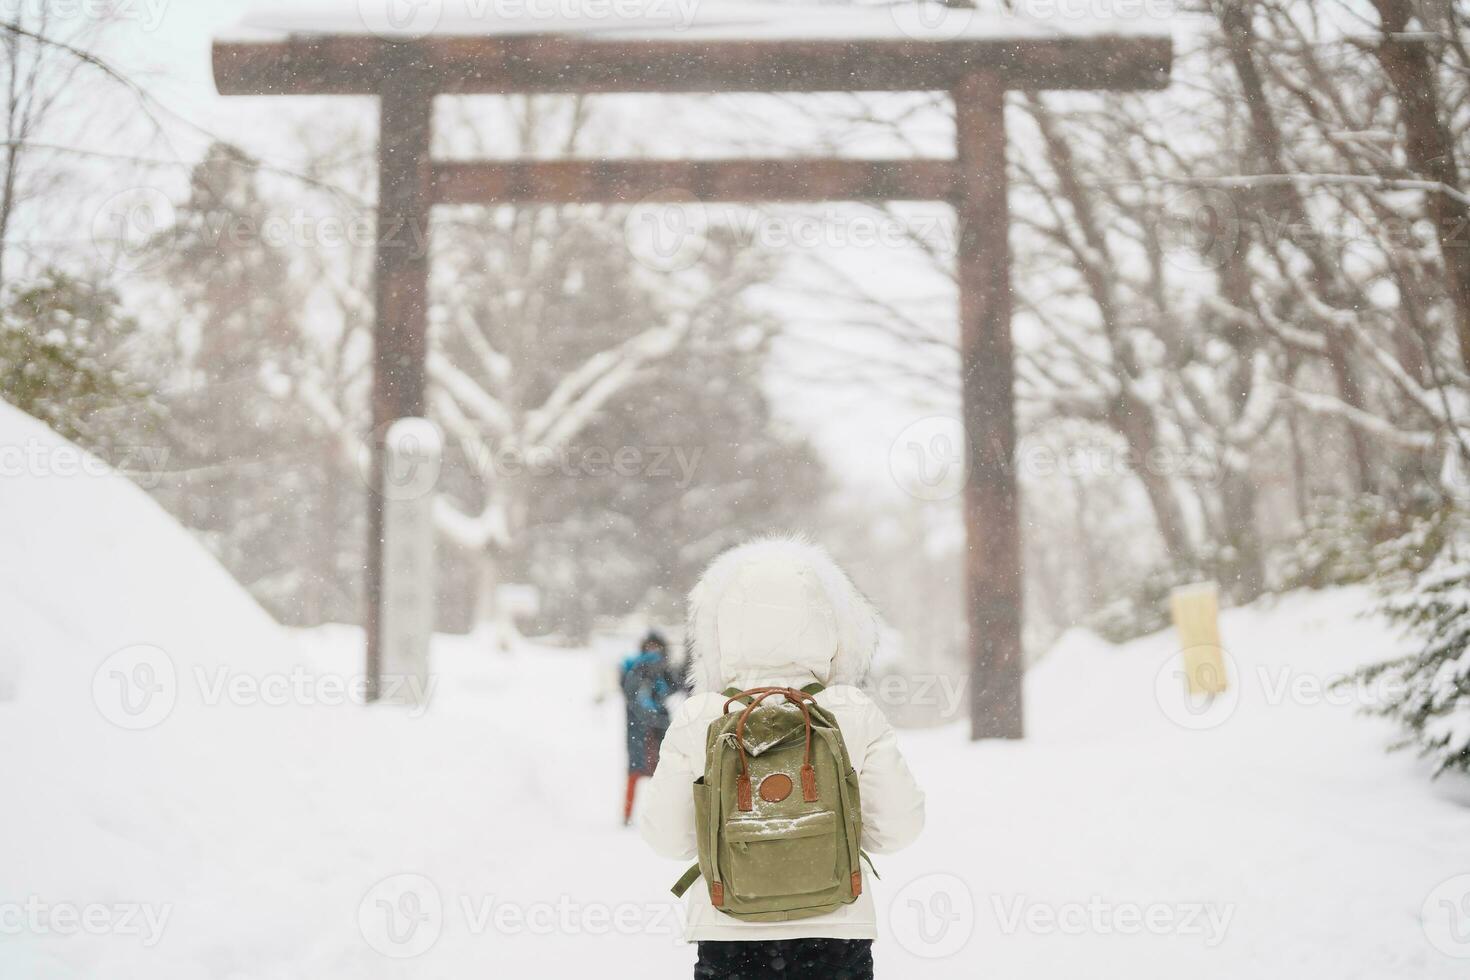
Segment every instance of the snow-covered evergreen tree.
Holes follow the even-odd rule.
[[[186,199],[177,206],[175,223],[156,236],[157,271],[180,306],[165,401],[169,411],[170,475],[155,491],[161,503],[204,539],[220,561],[274,613],[288,622],[316,622],[322,615],[347,616],[357,609],[351,578],[327,555],[318,555],[324,519],[334,528],[348,517],[321,513],[329,470],[345,470],[346,463],[323,447],[337,438],[301,406],[298,381],[309,347],[301,284],[292,268],[290,251],[269,236],[278,203],[261,186],[259,164],[234,146],[216,142],[192,171]],[[336,586],[337,603],[318,599],[317,583]]]
[[[62,435],[93,451],[105,452],[154,422],[157,409],[148,384],[128,362],[126,349],[138,337],[137,323],[120,309],[114,291],[72,277],[53,269],[33,281],[17,282],[8,288],[0,309],[0,398],[33,415]]]
[[[1413,748],[1432,762],[1436,776],[1447,770],[1470,772],[1470,560],[1448,549],[1442,557],[1414,579],[1410,587],[1384,601],[1379,611],[1416,641],[1417,649],[1408,655],[1363,669],[1352,680],[1384,693],[1372,710],[1399,723],[1406,733],[1396,747]]]

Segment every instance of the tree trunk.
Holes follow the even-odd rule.
[[[1243,469],[1227,468],[1221,490],[1221,499],[1225,528],[1225,536],[1232,553],[1224,570],[1233,578],[1226,585],[1228,593],[1238,602],[1246,602],[1259,596],[1265,588],[1264,560],[1256,515],[1257,489],[1248,468]]]
[[[1301,431],[1301,416],[1295,406],[1289,406],[1286,415],[1292,469],[1293,499],[1295,506],[1297,524],[1304,524],[1308,518],[1311,508],[1311,490],[1304,442]]]
[[[309,576],[305,618],[309,625],[319,625],[336,614],[333,599],[340,567],[339,558],[340,491],[336,458],[330,444],[333,437],[326,436],[319,455],[322,462],[322,481],[320,510],[316,524],[314,553],[308,556],[313,573]]]
[[[501,601],[500,588],[504,582],[504,566],[505,554],[492,546],[475,556],[475,595],[472,629],[477,635],[487,637],[494,652],[507,653],[513,650],[521,634],[514,618],[514,611]]]
[[[1184,514],[1175,493],[1170,474],[1158,472],[1150,462],[1159,446],[1152,414],[1147,406],[1131,404],[1120,398],[1119,402],[1111,406],[1109,424],[1124,437],[1131,453],[1138,462],[1135,472],[1144,489],[1171,564],[1178,566],[1191,566],[1197,563],[1197,556]]]
[[[1087,512],[1089,501],[1085,482],[1074,474],[1069,481],[1074,501],[1074,522],[1077,544],[1081,556],[1082,584],[1086,609],[1098,605],[1102,577],[1094,544],[1096,540]]]
[[[483,624],[499,624],[501,611],[499,599],[499,589],[501,582],[499,557],[491,547],[475,556],[475,591],[473,609],[473,625],[478,628]]]
[[[1252,447],[1232,443],[1228,433],[1220,433],[1224,449],[1222,478],[1219,495],[1223,526],[1220,531],[1232,554],[1227,571],[1234,579],[1230,592],[1239,601],[1248,601],[1259,595],[1265,584],[1264,558],[1256,505],[1258,489],[1253,482],[1248,452]],[[1240,419],[1247,412],[1255,384],[1252,361],[1256,339],[1249,328],[1232,324],[1224,326],[1223,337],[1236,353],[1236,362],[1231,372],[1228,394],[1235,417]],[[1238,238],[1234,249],[1220,268],[1218,286],[1225,301],[1237,309],[1248,308],[1252,276],[1247,260],[1248,240]],[[1245,206],[1241,200],[1236,208]]]
[[[1440,184],[1442,189],[1428,194],[1430,217],[1435,226],[1462,362],[1470,372],[1470,248],[1464,238],[1470,231],[1470,206],[1451,192],[1460,185],[1456,149],[1445,120],[1441,117],[1435,68],[1430,49],[1425,43],[1401,37],[1415,13],[1408,0],[1373,0],[1380,15],[1384,37],[1374,51],[1396,93],[1406,137],[1405,153],[1410,166],[1420,178]]]

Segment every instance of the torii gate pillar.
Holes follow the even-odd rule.
[[[992,74],[977,73],[966,76],[954,91],[959,186],[955,198],[959,231],[957,253],[963,417],[970,469],[962,500],[966,530],[965,579],[968,620],[970,717],[972,739],[1023,736],[1021,615],[1023,607],[1019,517],[1019,490],[1015,469],[1016,427],[1014,415],[1008,198],[1003,84]]]

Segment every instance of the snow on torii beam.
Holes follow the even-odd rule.
[[[462,19],[414,40],[375,36],[360,25],[333,22],[302,7],[244,24],[244,34],[214,43],[213,61],[217,87],[225,95],[378,95],[380,100],[379,192],[373,409],[375,465],[381,482],[382,434],[394,418],[424,414],[429,215],[434,204],[598,203],[634,202],[663,191],[708,201],[942,200],[955,206],[961,231],[957,251],[963,412],[972,470],[965,492],[972,738],[1022,735],[1021,569],[1014,412],[1003,101],[1007,89],[1145,89],[1165,86],[1173,52],[1167,34],[1067,33],[1066,27],[1012,17],[993,22],[978,15],[952,38],[905,34],[888,12],[874,8],[706,3],[697,9],[707,22],[661,30],[637,24],[606,31],[594,23],[518,32],[514,25]],[[430,155],[433,99],[438,94],[527,93],[910,91],[948,90],[956,107],[956,152],[954,160],[780,160],[435,162]],[[370,696],[377,696],[382,555],[382,497],[370,499],[367,636]]]

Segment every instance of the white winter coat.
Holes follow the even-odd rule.
[[[703,773],[706,729],[721,713],[725,698],[720,692],[729,687],[785,686],[798,688],[816,681],[828,686],[815,700],[834,715],[860,781],[863,824],[862,848],[876,854],[904,848],[916,838],[924,822],[924,798],[898,748],[894,732],[880,708],[855,686],[866,676],[882,629],[877,613],[825,551],[800,540],[773,538],[754,541],[726,552],[711,565],[691,594],[689,615],[690,671],[696,693],[675,712],[637,822],[644,839],[662,856],[692,862],[697,852],[691,783]],[[686,937],[689,941],[812,938],[876,939],[871,875],[864,870],[864,890],[856,901],[825,915],[785,922],[750,922],[716,911],[702,879],[689,890]]]

